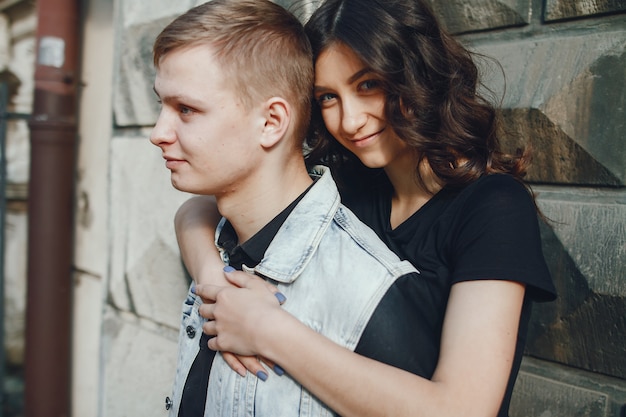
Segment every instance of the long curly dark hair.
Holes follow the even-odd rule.
[[[525,175],[529,153],[520,151],[515,155],[505,154],[500,148],[499,138],[501,130],[497,109],[479,91],[479,72],[473,58],[474,54],[468,50],[442,28],[429,6],[422,0],[325,0],[304,26],[313,48],[314,60],[330,45],[342,43],[351,48],[356,54],[382,81],[386,96],[385,117],[398,136],[417,151],[420,159],[416,165],[415,174],[420,184],[425,185],[419,166],[425,159],[439,180],[448,186],[462,187],[482,176],[491,173],[508,173],[520,180]],[[319,106],[314,104],[311,130],[306,142],[308,150],[306,157],[309,164],[324,163],[336,168],[368,171],[355,156],[341,146],[330,134],[324,125]]]

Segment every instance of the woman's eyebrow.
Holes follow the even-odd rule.
[[[351,84],[353,83],[365,75],[374,71],[367,67],[365,67],[355,73],[350,77],[348,79],[348,83]]]
[[[373,73],[373,71],[369,68],[365,67],[355,73],[348,78],[347,81],[348,85],[353,83],[365,75],[369,73]],[[317,92],[327,90],[329,90],[329,88],[324,86],[319,85],[315,85],[314,87],[314,91]]]

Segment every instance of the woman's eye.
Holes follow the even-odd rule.
[[[360,87],[361,89],[366,91],[378,88],[380,86],[380,82],[377,80],[367,80],[360,83]]]
[[[316,100],[317,100],[319,104],[322,104],[331,100],[335,98],[335,95],[334,95],[330,93],[326,93],[319,96],[318,96]]]

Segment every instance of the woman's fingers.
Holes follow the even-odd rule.
[[[286,301],[284,295],[273,285],[269,284],[257,276],[228,268],[224,272],[231,285],[225,287],[206,284],[196,286],[195,293],[205,301],[199,308],[199,314],[208,321],[203,324],[203,332],[213,337],[209,342],[209,346],[212,350],[234,352],[241,355],[257,355],[260,351],[255,342],[257,332],[272,326],[272,319],[266,318],[274,311],[282,311],[280,304]],[[244,364],[247,369],[256,374],[261,378],[265,376],[257,363],[248,361],[251,368]],[[234,367],[239,365],[233,360],[228,364]],[[283,368],[277,367],[276,372],[280,374]],[[241,367],[235,370],[241,371]]]
[[[248,370],[254,374],[263,373],[267,374],[265,369],[257,358],[253,356],[244,356],[236,355],[232,353],[228,352],[222,352],[222,355],[227,364],[236,372],[241,376],[245,376]]]
[[[201,316],[206,319],[211,321],[215,319],[214,311],[216,306],[213,302],[209,302],[211,303],[204,303],[200,305],[198,310],[200,315]]]
[[[260,360],[257,356],[248,356],[238,355],[228,352],[222,352],[223,358],[230,367],[241,376],[245,376],[247,371],[256,376],[264,382],[269,376],[267,369],[263,366],[263,362],[272,369],[278,376],[282,376],[284,374],[284,370],[279,366],[265,359]]]
[[[285,373],[284,369],[277,364],[265,358],[261,358],[260,360],[272,369],[273,369],[275,373],[279,376],[281,376]]]
[[[207,303],[211,303],[215,301],[219,292],[228,287],[212,285],[208,284],[199,284],[192,288],[193,293],[202,298],[203,302]]]
[[[238,271],[230,266],[226,266],[224,269],[224,273],[227,280],[232,284],[238,287],[243,288],[254,289],[260,287],[262,287],[273,293],[281,305],[286,301],[286,297],[279,291],[277,287],[267,282],[258,276],[246,273],[242,271]]]

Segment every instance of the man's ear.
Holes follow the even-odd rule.
[[[280,97],[272,97],[266,101],[264,109],[265,111],[265,123],[261,140],[261,146],[265,148],[270,148],[276,145],[283,137],[287,135],[291,121],[291,108],[288,102],[284,99]]]

